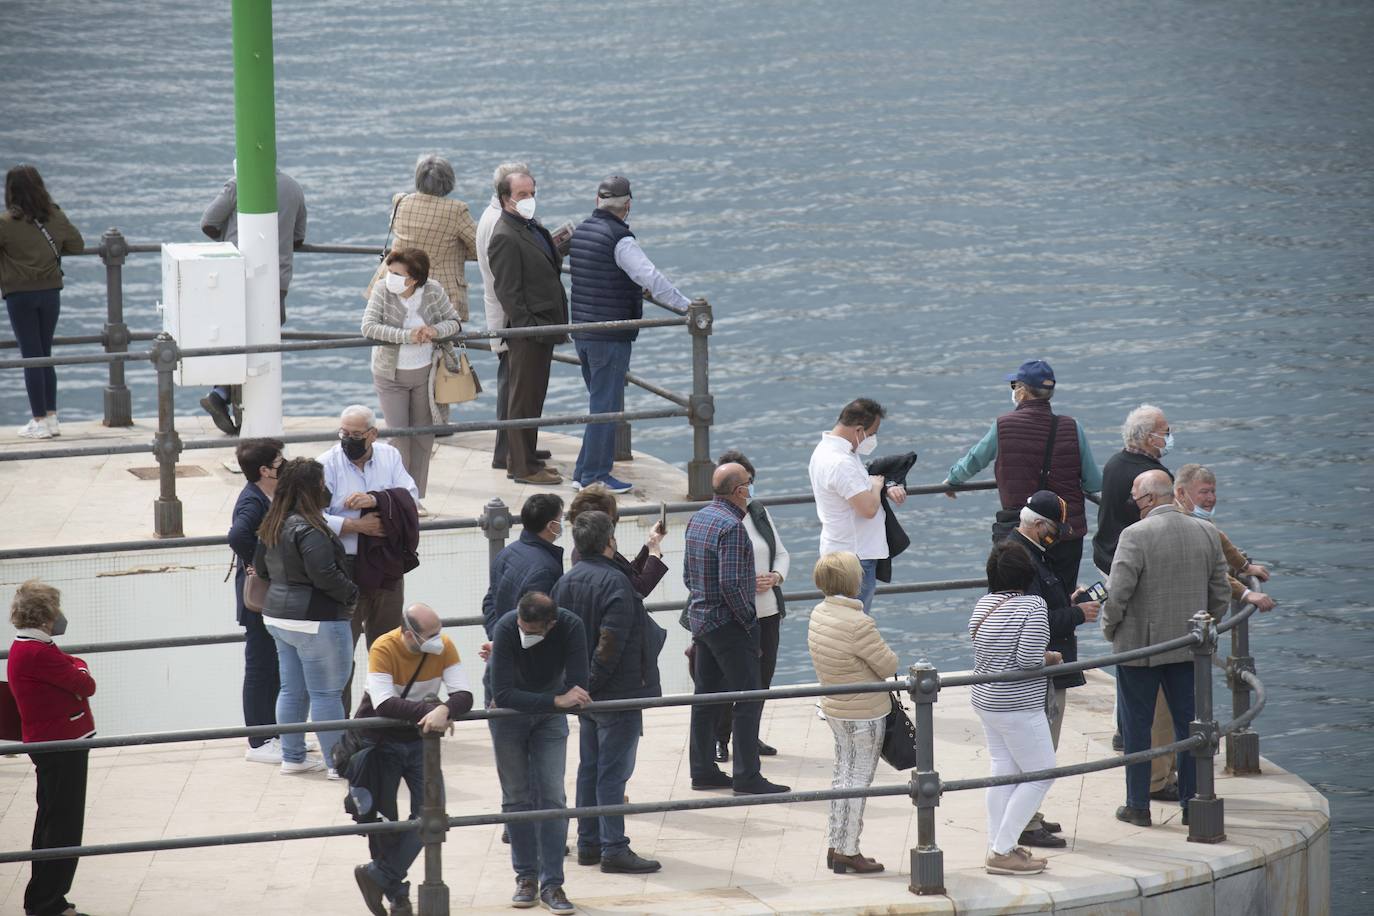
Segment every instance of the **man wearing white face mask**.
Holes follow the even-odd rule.
[[[536,328],[568,324],[567,296],[560,276],[561,258],[549,232],[534,218],[536,203],[534,178],[526,171],[513,171],[497,182],[496,189],[503,213],[492,232],[485,252],[494,290],[509,329]],[[507,419],[537,418],[542,414],[554,346],[569,339],[561,332],[507,338],[509,377],[506,408]],[[521,483],[544,485],[562,483],[562,477],[537,459],[535,429],[508,429],[507,476]]]
[[[1136,503],[1130,499],[1132,484],[1139,475],[1149,470],[1160,470],[1172,479],[1174,477],[1160,461],[1173,447],[1174,442],[1169,423],[1163,411],[1154,405],[1142,404],[1129,413],[1121,428],[1123,449],[1107,461],[1102,470],[1102,482],[1096,532],[1093,539],[1093,564],[1104,574],[1110,573],[1117,543],[1123,530],[1138,521],[1141,516]]]
[[[420,727],[378,730],[368,735],[377,743],[370,749],[367,786],[375,813],[390,822],[398,819],[397,791],[403,778],[410,794],[410,819],[417,819],[423,796],[423,744],[420,732],[453,732],[450,720],[470,711],[474,699],[456,647],[444,633],[438,612],[424,603],[415,603],[405,609],[399,627],[380,636],[369,649],[367,687],[356,716],[362,718],[377,716],[413,721]],[[418,831],[397,834],[374,834],[369,837],[370,861],[354,868],[355,879],[371,913],[387,916],[385,901],[390,901],[392,914],[411,914],[406,875],[422,847]],[[447,701],[437,699],[441,688],[447,693]]]
[[[817,511],[822,527],[819,550],[821,554],[846,551],[853,552],[859,558],[863,576],[859,597],[866,613],[870,611],[875,588],[878,561],[889,557],[885,515],[882,502],[885,481],[882,476],[868,474],[862,458],[873,454],[877,445],[877,432],[886,411],[870,398],[859,398],[845,405],[833,429],[823,434],[810,459],[809,474]],[[893,504],[901,505],[906,499],[905,487],[894,485],[886,488],[886,494]]]

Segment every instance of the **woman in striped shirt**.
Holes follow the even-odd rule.
[[[986,564],[990,592],[978,601],[968,624],[975,654],[975,674],[1035,670],[1060,661],[1059,653],[1046,651],[1049,639],[1047,605],[1041,597],[1025,594],[1035,575],[1033,560],[1021,544],[1005,539],[994,546]],[[1055,757],[1045,710],[1046,679],[1042,677],[1012,682],[975,685],[972,689],[973,705],[983,724],[993,776],[1010,775],[1054,767]],[[1035,874],[1044,870],[1047,862],[1014,845],[1048,790],[1052,779],[990,788],[987,793],[989,851],[985,869],[992,874]]]

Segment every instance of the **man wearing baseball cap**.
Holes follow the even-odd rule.
[[[1070,592],[1076,587],[1086,528],[1083,493],[1101,490],[1102,478],[1081,426],[1070,416],[1053,414],[1049,404],[1057,386],[1054,373],[1047,361],[1037,359],[1026,362],[1004,378],[1010,385],[1013,410],[998,417],[983,438],[950,468],[944,485],[962,484],[993,463],[1002,509],[993,528],[995,541],[1005,537],[1018,523],[1021,508],[1036,491],[1047,490],[1059,495],[1067,505],[1068,532],[1045,551],[1044,559]],[[956,494],[950,489],[945,494],[953,499]]]
[[[644,293],[665,304],[684,310],[691,302],[647,258],[627,223],[632,201],[629,179],[618,175],[605,178],[597,189],[594,212],[576,228],[571,240],[571,320],[574,325],[642,318]],[[625,380],[638,328],[576,331],[572,334],[589,394],[589,413],[623,412]],[[611,475],[615,451],[615,422],[587,425],[574,473],[574,489],[599,482],[615,493],[628,492],[633,486]]]

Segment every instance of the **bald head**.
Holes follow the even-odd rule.
[[[742,490],[749,485],[750,474],[740,463],[730,462],[718,466],[713,473],[712,482],[713,493],[718,497],[726,500],[741,508],[745,507],[748,502],[747,494]]]
[[[440,616],[432,607],[424,603],[417,602],[412,604],[405,609],[405,614],[413,628],[423,638],[429,638],[439,633],[442,628]]]
[[[1153,469],[1142,473],[1134,479],[1131,490],[1131,497],[1137,507],[1142,518],[1156,507],[1173,502],[1173,483],[1168,474],[1161,470]]]

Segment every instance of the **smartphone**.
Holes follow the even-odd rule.
[[[1100,580],[1087,588],[1084,592],[1084,601],[1092,601],[1100,603],[1105,601],[1107,597],[1107,592],[1103,583]]]
[[[660,532],[661,533],[666,535],[667,529],[667,513],[666,502],[660,502],[660,516],[657,524]]]

